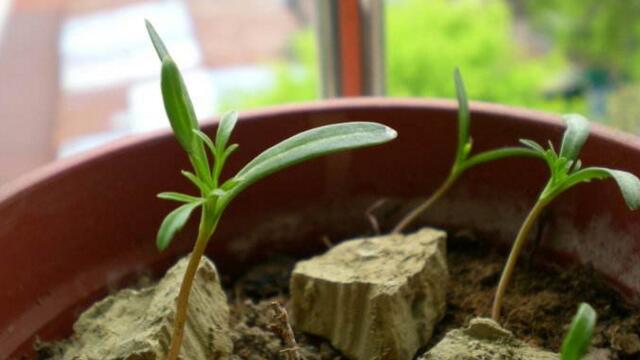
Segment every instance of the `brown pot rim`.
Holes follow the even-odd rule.
[[[151,131],[146,133],[127,136],[86,152],[66,158],[57,160],[28,172],[0,186],[0,203],[5,202],[39,184],[44,183],[49,179],[61,176],[93,160],[143,145],[148,142],[156,141],[172,135],[170,128]],[[323,111],[334,111],[342,109],[357,109],[386,108],[391,107],[403,109],[411,109],[453,111],[457,109],[457,104],[454,100],[435,98],[423,99],[411,98],[364,97],[352,97],[288,104],[243,111],[239,117],[245,121],[255,121],[262,117],[275,117],[279,115],[295,113],[317,113]],[[471,114],[495,115],[520,121],[533,125],[558,128],[564,127],[561,116],[547,112],[499,104],[476,101],[471,101],[470,106]],[[591,135],[630,149],[640,152],[640,137],[597,123],[591,123]],[[201,126],[213,124],[218,120],[214,118],[200,121]]]

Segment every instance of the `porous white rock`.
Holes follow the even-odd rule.
[[[74,325],[74,334],[70,339],[57,343],[44,345],[44,350],[51,354],[53,359],[61,360],[158,360],[166,358],[170,342],[175,314],[175,306],[181,282],[188,263],[187,256],[172,267],[160,281],[155,285],[138,290],[130,289],[122,290],[96,303],[83,313]],[[203,256],[197,270],[189,300],[188,317],[180,355],[182,359],[196,360],[229,359],[233,346],[229,331],[229,312],[226,296],[221,287],[217,271],[213,263]]]
[[[532,347],[516,339],[511,332],[504,329],[491,319],[481,318],[471,319],[468,328],[453,330],[447,333],[443,339],[434,347],[420,357],[419,360],[473,360],[477,359],[490,360],[559,360],[558,354]]]
[[[350,358],[363,360],[378,359],[411,360],[418,349],[430,339],[435,325],[445,313],[448,274],[446,260],[446,232],[434,229],[426,228],[409,235],[396,234],[346,241],[331,248],[327,253],[296,264],[290,283],[292,315],[294,325],[300,330],[326,338],[338,349]]]

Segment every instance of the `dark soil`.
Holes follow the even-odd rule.
[[[229,296],[230,304],[232,339],[234,343],[234,359],[249,359],[253,360],[272,359],[288,359],[283,340],[272,327],[276,322],[270,305],[273,301],[277,301],[284,305],[288,303],[288,286],[289,278],[295,262],[294,258],[282,257],[277,257],[266,263],[255,267],[232,285]],[[300,354],[307,360],[336,359],[346,359],[326,341],[297,332],[295,336]]]
[[[592,269],[583,267],[568,271],[530,266],[533,259],[525,254],[522,258],[506,297],[503,309],[503,325],[521,339],[533,345],[558,352],[563,337],[579,303],[588,301],[598,312],[598,322],[593,341],[593,347],[607,349],[603,358],[618,359],[640,359],[640,311],[626,304]],[[294,263],[293,259],[280,257],[252,269],[243,277],[230,286],[230,298],[235,359],[288,359],[282,340],[271,328],[273,320],[269,305],[274,299],[286,305],[288,300],[288,279]],[[506,256],[470,235],[451,237],[448,243],[448,259],[451,282],[448,297],[447,313],[436,329],[434,337],[426,349],[439,341],[448,330],[466,325],[470,319],[476,316],[489,316],[492,298]],[[308,359],[340,359],[344,358],[326,342],[320,339],[296,333],[300,352]]]

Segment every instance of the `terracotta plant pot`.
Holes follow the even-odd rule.
[[[166,190],[192,191],[177,170],[187,168],[187,161],[172,135],[166,131],[115,143],[89,154],[55,163],[3,187],[0,198],[0,358],[30,354],[34,338],[57,339],[70,335],[71,325],[79,311],[111,289],[119,287],[143,271],[159,271],[188,250],[194,237],[194,226],[184,230],[166,253],[158,253],[153,244],[160,219],[173,205],[155,198],[155,193]],[[382,146],[326,157],[291,169],[260,182],[241,195],[227,211],[207,253],[216,262],[222,274],[232,276],[276,251],[305,256],[321,249],[321,237],[328,236],[334,241],[369,231],[364,209],[381,197],[394,198],[400,203],[429,194],[444,178],[453,158],[456,136],[456,106],[453,102],[376,99],[353,99],[260,110],[242,114],[233,141],[242,145],[230,162],[228,171],[235,171],[259,151],[296,132],[322,124],[352,120],[379,121],[398,130],[398,140]],[[614,183],[609,182],[582,186],[568,192],[551,208],[552,215],[543,244],[549,261],[590,263],[633,301],[640,293],[640,214],[628,211]],[[447,196],[430,211],[424,221],[445,228],[468,228],[476,231],[486,239],[504,243],[510,241],[542,185],[547,171],[543,164],[531,159],[510,159],[476,168],[468,172]],[[493,105],[473,104],[472,134],[476,150],[516,144],[518,138],[559,141],[564,125],[557,116]],[[640,140],[595,125],[581,156],[585,164],[610,166],[640,174]],[[383,218],[383,229],[388,230],[395,218]],[[214,122],[203,126],[210,135],[215,129]]]

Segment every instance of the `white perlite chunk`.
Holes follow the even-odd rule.
[[[436,322],[444,315],[448,277],[446,258],[446,232],[427,228],[410,235],[398,234],[346,241],[332,248],[325,254],[296,264],[290,283],[293,323],[300,330],[327,338],[334,346],[350,358],[360,360],[383,359],[410,360],[418,349],[430,339]]]
[[[155,285],[138,290],[124,289],[95,304],[83,313],[74,325],[74,334],[70,339],[54,344],[42,346],[49,352],[54,354],[53,359],[65,360],[158,360],[166,358],[170,342],[175,314],[175,305],[182,279],[188,263],[187,256],[172,267],[162,279]],[[200,262],[189,298],[188,318],[180,355],[182,359],[195,360],[228,359],[233,349],[229,331],[229,312],[226,296],[221,287],[217,271],[213,263],[204,256]]]
[[[476,359],[491,360],[559,360],[559,355],[554,353],[532,347],[516,339],[512,333],[502,328],[493,320],[484,318],[471,319],[469,327],[450,331],[436,346],[421,356],[418,360],[472,360]]]

